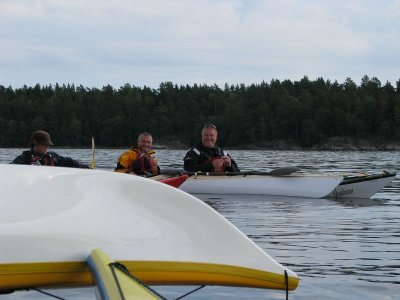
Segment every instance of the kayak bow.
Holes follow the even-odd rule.
[[[0,269],[0,291],[33,287],[72,287],[90,285],[94,283],[85,261],[94,248],[100,248],[114,260],[123,263],[131,273],[146,284],[169,285],[217,285],[251,287],[294,290],[299,282],[296,274],[278,263],[216,211],[200,200],[186,193],[161,183],[136,176],[97,170],[54,167],[44,167],[16,165],[0,165]]]

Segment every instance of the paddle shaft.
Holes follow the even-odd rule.
[[[95,167],[95,146],[94,137],[92,137],[92,158],[91,165],[91,169],[94,169]]]

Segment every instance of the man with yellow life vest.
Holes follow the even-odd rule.
[[[200,143],[187,152],[184,158],[184,169],[189,172],[196,172],[200,171],[205,172],[239,172],[239,169],[236,163],[226,152],[216,145],[217,137],[218,134],[216,126],[212,124],[208,124],[203,127],[201,134],[202,139]]]
[[[155,151],[151,150],[152,142],[152,137],[149,132],[144,132],[139,135],[138,140],[138,145],[137,149],[132,146],[130,150],[124,152],[118,159],[117,166],[114,171],[124,173],[149,176],[150,175],[156,175],[160,174],[160,169],[157,162],[156,158],[154,157]]]

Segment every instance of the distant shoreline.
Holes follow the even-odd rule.
[[[323,143],[315,145],[311,147],[302,147],[290,141],[279,140],[275,141],[262,142],[255,144],[242,145],[237,147],[221,146],[225,149],[230,150],[265,150],[288,151],[400,151],[400,141],[392,141],[383,143],[378,141],[359,140],[347,138],[331,138]],[[155,150],[188,150],[191,146],[185,145],[181,142],[177,141],[174,143],[170,142],[166,143],[155,143],[152,148]],[[52,146],[51,149],[91,149],[91,146]],[[118,150],[125,149],[129,149],[131,145],[127,146],[119,146],[115,147],[105,146],[100,146],[95,149],[114,149]],[[28,147],[20,147],[1,147],[4,148],[15,148],[28,149]]]
[[[257,143],[242,145],[234,147],[230,146],[225,146],[221,142],[221,146],[226,149],[237,150],[262,150],[303,151],[400,151],[400,141],[387,141],[383,142],[378,140],[372,140],[356,139],[344,137],[334,137],[328,139],[321,143],[308,147],[304,147],[297,145],[294,141],[288,140],[264,141]],[[178,140],[174,144],[170,142],[166,143],[162,141],[158,144],[153,145],[153,149],[188,149],[192,146],[186,146]]]

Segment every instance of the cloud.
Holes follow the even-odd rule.
[[[342,81],[348,76],[357,82],[365,74],[394,82],[399,79],[400,69],[398,61],[400,24],[399,17],[399,1],[301,1],[297,0],[251,1],[206,0],[202,1],[157,0],[139,1],[67,1],[63,0],[21,1],[2,0],[0,4],[2,15],[0,22],[0,84],[18,86],[25,84],[72,83],[93,86],[101,86],[109,83],[116,86],[127,83],[157,87],[162,81],[170,80],[179,83],[246,83],[268,81],[273,78],[298,80],[306,74],[311,78],[322,77]]]

